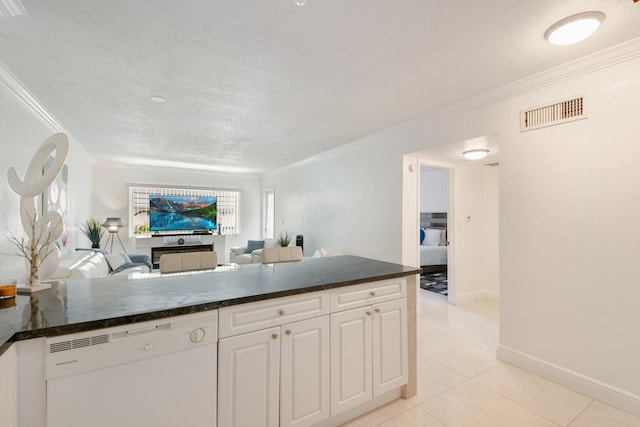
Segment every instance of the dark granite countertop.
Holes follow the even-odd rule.
[[[150,273],[127,276],[114,276],[102,279],[64,281],[53,284],[51,289],[39,292],[31,296],[18,295],[15,299],[0,300],[0,355],[14,341],[78,332],[184,314],[209,310],[221,307],[356,284],[417,274],[421,269],[354,256],[311,258],[298,262],[263,265],[259,264],[220,267],[212,271],[169,274]]]

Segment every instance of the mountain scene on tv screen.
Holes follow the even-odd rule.
[[[194,197],[172,196],[150,196],[149,200],[150,206],[150,213],[149,218],[151,231],[195,230],[211,230],[216,228],[216,220],[217,214],[216,197]]]

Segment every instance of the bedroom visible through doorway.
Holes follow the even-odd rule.
[[[420,239],[419,244],[419,259],[422,272],[420,280],[420,288],[447,296],[449,291],[448,276],[448,233],[449,187],[449,170],[444,168],[422,165],[420,169],[419,196]]]

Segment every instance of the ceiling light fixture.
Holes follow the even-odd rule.
[[[584,40],[596,32],[596,31],[604,20],[606,16],[601,12],[594,11],[590,12],[585,12],[574,15],[561,20],[554,24],[545,32],[544,36],[551,44],[561,46],[572,45]]]
[[[149,97],[150,100],[157,103],[162,103],[166,102],[166,98],[165,98],[161,96],[153,95]]]
[[[304,6],[307,2],[307,0],[295,0],[295,4],[299,6]]]
[[[478,160],[483,158],[487,156],[490,150],[485,148],[479,148],[477,149],[473,149],[467,150],[462,153],[465,158],[471,160]]]

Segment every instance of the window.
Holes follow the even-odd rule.
[[[217,211],[218,233],[224,235],[239,234],[240,230],[240,209],[241,191],[233,190],[194,188],[160,187],[144,186],[130,186],[129,190],[130,194],[130,205],[129,213],[130,235],[137,237],[147,236],[150,234],[149,225],[149,195],[183,196],[212,196],[217,197]]]
[[[275,197],[273,188],[265,189],[264,196],[263,222],[264,226],[264,233],[263,237],[272,239],[275,238],[275,230],[274,232],[275,224]]]

